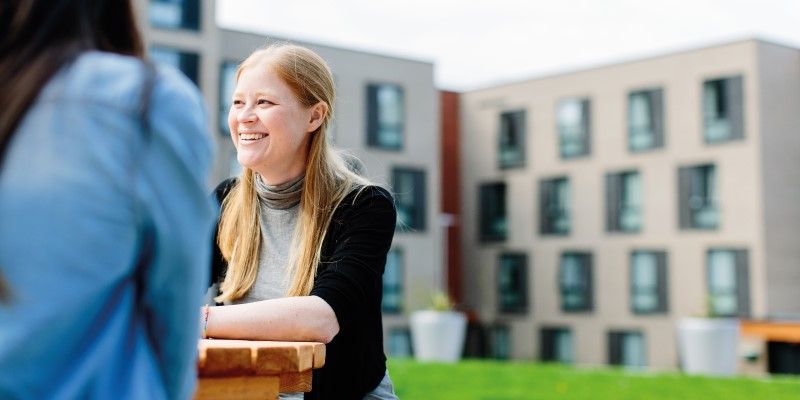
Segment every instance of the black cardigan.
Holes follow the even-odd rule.
[[[322,246],[321,257],[311,294],[320,297],[332,307],[340,327],[339,332],[326,347],[326,366],[313,371],[312,391],[305,394],[305,399],[361,400],[365,395],[376,388],[386,372],[386,358],[383,351],[382,320],[381,315],[382,279],[387,255],[395,230],[396,212],[391,195],[385,189],[375,186],[369,186],[360,191],[356,189],[346,196],[334,213]],[[218,282],[222,280],[227,265],[215,243],[211,278]],[[228,179],[220,184],[215,191],[217,199],[220,203],[235,184],[235,179]]]

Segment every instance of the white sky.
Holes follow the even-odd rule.
[[[493,84],[578,69],[756,36],[800,48],[800,0],[496,0],[484,1],[462,0],[218,0],[217,22],[224,27],[379,53],[435,62],[435,80],[439,88],[459,91],[483,87]]]

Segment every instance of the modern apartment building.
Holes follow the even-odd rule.
[[[677,367],[676,324],[678,318],[705,314],[759,319],[800,317],[800,149],[800,50],[758,40],[742,41],[476,90],[460,94],[461,210],[461,254],[463,262],[463,302],[488,329],[489,356],[672,369]]]
[[[322,56],[332,68],[337,90],[336,117],[329,134],[337,146],[347,150],[361,160],[361,174],[393,190],[398,210],[398,226],[384,276],[384,296],[383,300],[385,339],[389,353],[400,355],[410,352],[407,311],[426,307],[430,294],[441,284],[442,252],[442,229],[439,222],[440,188],[439,96],[433,82],[433,64],[428,62],[301,42],[278,37],[221,29],[215,25],[215,2],[211,0],[137,0],[137,7],[152,59],[177,66],[198,84],[209,104],[210,130],[216,141],[216,163],[210,188],[223,179],[238,173],[239,167],[227,128],[227,114],[234,86],[236,65],[253,51],[271,42],[291,42],[309,47]]]

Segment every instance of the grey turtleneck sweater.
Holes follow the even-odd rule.
[[[287,264],[291,244],[296,226],[299,209],[299,204],[304,182],[304,175],[285,183],[273,186],[265,184],[260,176],[256,175],[255,184],[259,199],[259,209],[261,232],[261,245],[259,257],[259,266],[256,281],[247,294],[232,304],[239,304],[285,297],[289,288],[291,273]]]

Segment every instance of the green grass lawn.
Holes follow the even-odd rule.
[[[618,369],[604,368],[586,368],[526,362],[502,362],[478,360],[469,360],[454,364],[422,363],[404,359],[390,359],[388,368],[398,396],[402,400],[421,400],[452,399],[463,400],[568,399],[572,400],[591,399],[637,400],[641,399],[700,400],[716,399],[729,400],[743,399],[752,400],[800,399],[800,377],[774,377],[766,379],[744,378],[716,378],[688,376],[677,373],[630,372]]]

